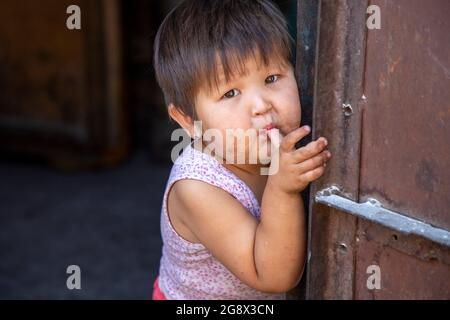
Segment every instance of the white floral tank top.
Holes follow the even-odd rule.
[[[162,255],[159,270],[159,287],[168,300],[265,300],[286,299],[286,294],[275,294],[258,291],[246,285],[236,277],[221,263],[200,243],[193,243],[182,238],[174,229],[170,222],[167,211],[167,203],[168,193],[175,182],[184,179],[190,179],[199,180],[225,190],[234,197],[256,218],[260,219],[260,206],[253,192],[245,183],[229,170],[219,163],[216,159],[197,150],[189,145],[174,163],[165,191],[161,213],[161,232],[163,243]]]

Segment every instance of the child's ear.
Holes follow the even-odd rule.
[[[175,121],[192,137],[194,137],[194,124],[192,118],[181,111],[181,110],[171,103],[168,107],[168,112],[170,117]]]

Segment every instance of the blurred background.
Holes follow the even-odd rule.
[[[150,0],[14,0],[1,2],[0,8],[0,299],[151,299],[153,279],[157,276],[161,251],[161,240],[159,226],[161,200],[171,164],[170,155],[171,148],[170,133],[177,127],[168,119],[162,94],[154,78],[152,63],[153,42],[158,27],[167,13],[179,0],[162,1]],[[296,0],[276,1],[289,21],[292,34],[295,40]],[[81,269],[81,290],[67,290],[68,265],[78,265]],[[66,11],[71,4],[81,8],[81,30],[68,30],[66,20],[71,16]]]

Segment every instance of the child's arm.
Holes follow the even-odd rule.
[[[310,132],[308,127],[302,127],[292,132],[283,139],[280,147],[279,170],[275,175],[269,176],[262,200],[261,213],[261,221],[256,231],[255,244],[255,260],[260,281],[264,283],[271,282],[278,283],[281,288],[290,289],[296,286],[301,279],[306,253],[306,232],[304,206],[300,193],[311,182],[319,178],[324,173],[324,165],[332,155],[324,150],[327,144],[326,139],[322,138],[315,141],[302,148],[295,149],[295,144]],[[264,267],[258,269],[258,265]]]
[[[169,196],[169,210],[171,217],[181,221],[209,251],[237,277],[246,284],[258,290],[266,292],[285,292],[296,286],[301,276],[305,258],[305,220],[302,200],[298,192],[304,189],[309,182],[318,178],[323,172],[323,165],[327,159],[323,150],[325,146],[321,140],[310,143],[306,147],[294,150],[295,143],[308,133],[304,128],[300,128],[285,137],[280,147],[280,165],[278,173],[269,177],[262,201],[260,223],[233,197],[225,191],[200,181],[192,180],[183,180],[175,183]]]

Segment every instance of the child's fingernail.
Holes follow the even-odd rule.
[[[323,138],[322,138],[325,146],[329,145],[328,144],[328,143],[327,139]]]
[[[305,126],[304,129],[306,132],[310,132],[311,128],[309,126]]]

